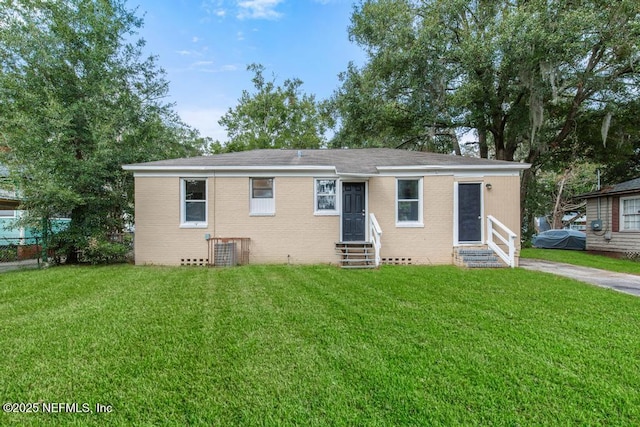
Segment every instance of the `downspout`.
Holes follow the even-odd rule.
[[[216,237],[216,208],[217,184],[216,173],[214,170],[213,175],[213,189],[214,193],[212,198],[213,210],[212,209],[213,215],[213,226],[212,233],[213,237]]]

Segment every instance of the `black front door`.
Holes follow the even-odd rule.
[[[481,183],[458,183],[458,240],[460,243],[475,242],[481,242],[482,238],[481,188]]]
[[[342,241],[365,241],[365,232],[366,216],[365,207],[365,183],[343,183],[342,192]]]

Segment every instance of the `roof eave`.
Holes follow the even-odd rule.
[[[401,170],[424,171],[460,170],[525,170],[530,168],[531,164],[513,162],[513,164],[497,165],[493,164],[489,165],[458,165],[454,164],[448,165],[425,165],[403,166],[379,166],[376,168],[380,171],[396,171]]]
[[[335,171],[335,166],[281,166],[195,166],[168,166],[146,165],[125,165],[121,167],[126,171],[141,172],[177,172],[181,171],[188,172],[205,172],[228,171],[317,171],[325,171],[330,170]]]
[[[575,199],[589,199],[601,197],[617,196],[640,193],[640,188],[638,189],[630,189],[618,191],[608,191],[593,193],[588,193],[576,196]]]

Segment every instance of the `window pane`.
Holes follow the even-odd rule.
[[[317,210],[335,210],[336,208],[336,196],[328,195],[319,195],[317,201]]]
[[[262,190],[264,189],[254,189],[253,194],[253,198],[273,198],[273,194],[272,190],[268,189]]]
[[[206,193],[206,184],[204,180],[185,180],[185,200],[205,200],[206,198],[205,191]]]
[[[205,203],[201,202],[190,202],[188,200],[185,204],[185,222],[206,222],[205,213]]]
[[[640,199],[631,199],[627,200],[624,200],[624,204],[623,213],[626,214],[638,214],[640,210],[639,208],[640,206]]]
[[[636,198],[632,199],[623,200],[623,229],[628,230],[640,230],[640,199]]]
[[[14,217],[15,215],[13,210],[0,210],[0,217]]]
[[[398,199],[401,200],[412,199],[417,200],[419,197],[419,180],[398,180]]]
[[[398,222],[408,221],[412,221],[417,222],[419,219],[418,211],[419,211],[419,201],[398,201]]]
[[[317,194],[334,195],[336,194],[336,181],[334,180],[317,180],[316,183],[316,188]]]
[[[631,200],[624,200],[623,203],[623,214],[626,215],[630,214],[631,212]]]
[[[252,198],[273,198],[273,178],[260,179],[254,178],[252,181]]]
[[[624,221],[623,228],[627,230],[636,230],[640,229],[640,215],[625,215],[624,217]]]

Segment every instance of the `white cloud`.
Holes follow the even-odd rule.
[[[227,11],[224,7],[224,0],[204,0],[201,6],[204,11],[209,15],[213,15],[219,17],[223,17],[227,15]]]
[[[242,0],[237,2],[239,9],[237,16],[238,19],[272,19],[272,20],[280,18],[282,14],[274,9],[284,0]]]
[[[199,37],[195,36],[192,38],[192,42],[194,43],[198,43],[201,39]]]
[[[231,72],[236,71],[240,68],[238,65],[232,64],[228,64],[226,65],[219,66],[217,67],[213,67],[199,68],[198,71],[208,73],[214,73]]]
[[[178,72],[189,72],[214,73],[231,72],[239,70],[240,66],[236,64],[231,64],[215,65],[215,61],[208,60],[199,61],[193,62],[185,68],[177,69],[173,71]]]
[[[228,137],[226,131],[218,124],[218,120],[226,113],[226,109],[213,107],[215,108],[188,108],[183,110],[179,110],[178,112],[183,121],[189,125],[199,130],[202,137],[211,137],[213,140],[226,141]]]
[[[219,70],[222,72],[227,71],[236,71],[240,68],[238,65],[234,64],[228,64],[220,67],[219,66]]]
[[[244,34],[242,31],[238,31],[240,32],[237,32],[237,40],[239,41],[243,41],[245,39]]]

